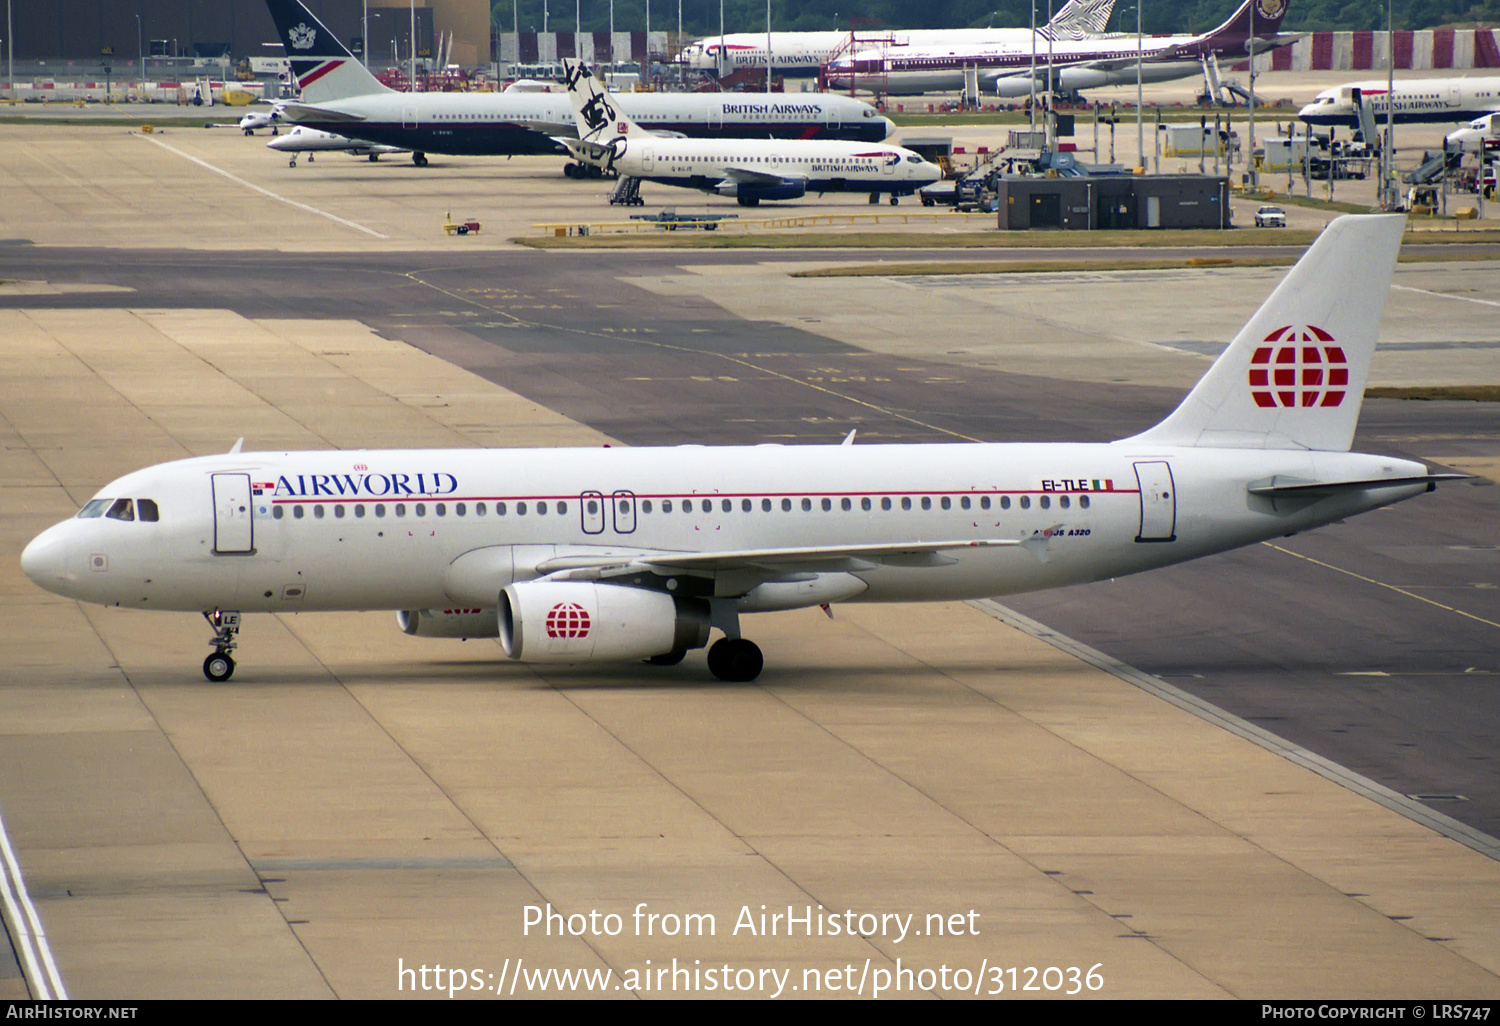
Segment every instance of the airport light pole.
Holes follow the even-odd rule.
[[[416,53],[415,16],[415,0],[411,0],[410,9],[410,62],[409,91],[415,93],[415,67]]]
[[[1144,0],[1137,0],[1137,37],[1138,49],[1137,72],[1137,98],[1136,115],[1138,135],[1138,166],[1144,170],[1145,166],[1144,153],[1144,140],[1142,114],[1143,104],[1142,68],[1143,60],[1142,10]]]
[[[768,97],[772,90],[772,52],[771,29],[771,0],[767,0],[766,8],[767,30],[767,68],[766,91]]]
[[[1031,7],[1031,50],[1030,73],[1030,99],[1028,112],[1029,132],[1034,142],[1035,125],[1036,91],[1035,73],[1037,52],[1036,43],[1036,0],[1032,0]]]
[[[144,98],[144,89],[146,73],[143,46],[142,42],[143,36],[141,20],[139,13],[135,13],[135,17],[137,21],[138,29],[138,59],[140,63],[141,73],[140,96]]]
[[[368,26],[368,0],[363,0],[362,29],[362,43],[361,41],[363,65],[368,69],[368,53],[369,49]]]
[[[8,72],[9,88],[9,98],[14,102],[15,96],[13,53],[12,4],[12,0],[7,0],[7,22],[6,37]]]
[[[1255,3],[1250,3],[1249,8],[1249,34],[1245,43],[1249,57],[1249,85],[1248,148],[1246,154],[1246,163],[1251,187],[1258,187],[1258,167],[1255,162],[1255,58],[1254,33]]]
[[[1394,97],[1394,33],[1392,0],[1388,0],[1388,47],[1387,62],[1388,66],[1387,121],[1384,151],[1385,177],[1383,183],[1384,202],[1382,207],[1388,211],[1396,209],[1399,205],[1396,184],[1394,161],[1395,155],[1393,127]],[[1481,146],[1481,158],[1484,153]]]

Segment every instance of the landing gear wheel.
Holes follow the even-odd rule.
[[[879,200],[879,192],[872,192],[869,197],[868,203],[872,205],[878,204]]]
[[[226,653],[216,652],[207,657],[203,664],[203,673],[210,682],[221,683],[226,681],[233,675],[235,664],[231,656]]]
[[[763,667],[763,656],[758,646],[746,639],[722,638],[709,648],[707,660],[710,671],[719,679],[729,682],[749,682],[757,678]]]
[[[658,666],[672,666],[681,663],[687,654],[687,649],[677,649],[670,652],[650,657],[645,660],[648,664]]]
[[[253,136],[253,129],[244,129],[244,136]]]
[[[893,206],[899,205],[899,197],[895,194],[891,194],[889,198],[889,204]]]
[[[424,152],[414,152],[412,158],[414,165],[420,167],[426,167],[428,164],[428,160]]]
[[[297,165],[297,159],[295,155],[289,159],[289,167],[295,168]]]
[[[760,201],[759,197],[753,196],[738,196],[737,203],[743,207],[757,207]]]
[[[576,177],[575,164],[570,162],[564,164],[563,171],[565,177],[572,179]]]

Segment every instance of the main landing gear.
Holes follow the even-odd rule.
[[[422,167],[426,167],[428,164],[428,160],[424,152],[414,152],[412,155],[412,160],[415,166]]]
[[[215,650],[203,663],[204,676],[211,682],[220,683],[228,680],[234,672],[235,663],[230,654],[237,645],[236,638],[240,628],[240,613],[236,611],[224,611],[217,609],[202,614],[214,631],[215,637],[211,643]]]
[[[708,667],[716,678],[729,682],[749,682],[757,678],[763,667],[763,656],[759,647],[747,639],[725,637],[712,644],[707,654]]]

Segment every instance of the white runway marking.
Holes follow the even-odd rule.
[[[41,1000],[67,1000],[68,996],[50,950],[42,924],[28,893],[2,820],[0,820],[0,896],[13,941],[23,962],[23,969],[34,998]]]
[[[1490,306],[1500,307],[1500,302],[1452,294],[1414,287],[1397,285],[1392,284],[1391,288],[1397,290],[1425,294],[1441,298],[1453,299]]]
[[[145,139],[213,172],[267,197],[360,231],[380,239],[386,239],[390,237],[353,221],[348,220],[311,206],[285,197],[249,182],[237,176],[171,146],[152,136],[141,135],[139,138]]]

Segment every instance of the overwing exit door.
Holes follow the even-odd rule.
[[[1169,542],[1175,540],[1176,494],[1172,475],[1168,462],[1135,462],[1134,467],[1138,481],[1141,510],[1140,530],[1135,540],[1139,542]]]
[[[622,534],[633,533],[636,528],[636,498],[633,492],[622,490],[613,492],[612,505],[615,532]]]
[[[250,476],[246,474],[223,473],[211,475],[215,515],[214,553],[218,555],[229,554],[253,554],[253,527]]]

